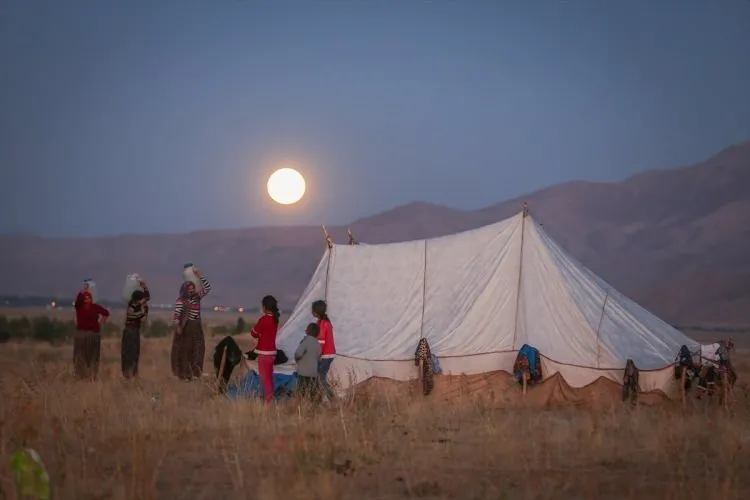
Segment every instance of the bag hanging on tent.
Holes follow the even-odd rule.
[[[195,273],[194,265],[191,263],[186,263],[183,268],[182,275],[183,281],[187,281],[192,282],[195,286],[197,291],[202,290],[202,284],[200,280]]]
[[[124,302],[129,303],[132,297],[133,292],[142,288],[140,284],[141,278],[137,273],[127,275],[125,282],[122,293],[122,298]]]
[[[92,296],[92,300],[94,303],[98,303],[98,293],[96,284],[93,279],[88,278],[83,280],[84,284],[88,284],[88,291],[91,295]]]

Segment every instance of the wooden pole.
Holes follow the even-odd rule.
[[[327,246],[330,250],[333,246],[333,243],[331,238],[324,224],[322,227],[325,237]]]
[[[223,373],[225,368],[227,352],[226,346],[223,350],[219,370],[217,374],[217,379],[219,390],[219,392],[223,392],[224,387]]]
[[[686,408],[686,375],[687,369],[684,365],[682,368],[681,379],[681,395],[683,410],[687,409]]]

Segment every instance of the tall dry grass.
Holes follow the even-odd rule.
[[[188,499],[251,498],[265,499],[446,498],[660,498],[747,498],[750,485],[750,404],[742,389],[730,414],[713,405],[692,403],[685,414],[676,406],[630,408],[619,404],[603,411],[583,408],[550,410],[490,408],[482,399],[460,398],[448,404],[435,398],[405,397],[355,398],[336,407],[316,411],[292,402],[265,408],[253,401],[231,402],[214,396],[209,380],[191,383],[176,381],[169,374],[168,340],[143,341],[139,382],[124,382],[120,377],[118,341],[103,343],[101,379],[92,383],[71,382],[72,346],[0,345],[0,454],[4,461],[0,470],[0,498],[16,499],[6,457],[23,445],[38,450],[51,476],[56,499]],[[746,361],[738,360],[741,383],[748,374]]]

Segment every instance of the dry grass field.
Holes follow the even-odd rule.
[[[71,378],[72,345],[0,344],[0,456],[0,499],[17,499],[6,458],[20,446],[38,450],[51,476],[54,499],[230,499],[481,498],[606,498],[711,499],[746,498],[750,489],[750,405],[745,384],[750,376],[750,357],[745,350],[734,354],[740,378],[733,408],[727,413],[712,403],[691,401],[684,413],[678,403],[632,408],[622,405],[549,409],[499,406],[484,397],[458,396],[449,403],[439,397],[424,397],[415,389],[384,393],[378,397],[354,397],[335,406],[315,411],[292,402],[264,407],[253,401],[233,402],[214,396],[210,377],[194,383],[178,382],[169,373],[169,342],[165,339],[143,340],[139,381],[124,382],[119,375],[119,341],[107,338],[103,345],[100,381],[74,383]],[[214,342],[209,337],[206,368]]]

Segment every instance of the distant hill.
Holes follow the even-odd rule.
[[[357,240],[370,243],[401,241],[450,234],[501,220],[519,211],[523,200],[528,200],[533,215],[565,249],[615,287],[670,322],[678,324],[750,324],[750,141],[727,149],[698,165],[644,172],[617,183],[567,182],[476,211],[463,211],[422,202],[411,203],[350,224]],[[270,227],[160,235],[127,235],[103,238],[50,239],[23,235],[0,236],[0,294],[56,295],[68,297],[83,277],[95,277],[103,297],[117,299],[126,273],[137,271],[149,279],[157,302],[173,301],[183,262],[196,262],[216,284],[208,303],[254,306],[265,293],[274,293],[289,312],[311,276],[325,248],[320,227]],[[337,243],[347,242],[345,227],[328,228]]]

